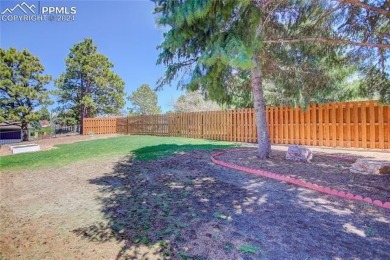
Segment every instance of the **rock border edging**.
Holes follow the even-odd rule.
[[[245,149],[234,149],[236,150],[231,150],[217,153],[212,155],[211,158],[212,162],[218,165],[237,170],[252,174],[254,174],[280,181],[283,181],[302,187],[331,195],[337,196],[345,199],[361,201],[383,208],[390,209],[390,202],[383,202],[380,200],[374,200],[369,197],[365,197],[342,191],[328,187],[319,185],[309,182],[304,181],[291,177],[275,173],[246,167],[221,161],[215,158],[232,151],[235,152]],[[336,156],[330,156],[336,158]]]

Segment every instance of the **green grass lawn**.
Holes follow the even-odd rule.
[[[124,156],[130,154],[134,154],[137,159],[144,160],[154,159],[158,157],[170,155],[176,152],[198,149],[226,148],[232,146],[233,143],[176,137],[137,136],[133,135],[87,141],[83,141],[71,144],[58,145],[56,149],[45,151],[5,156],[0,158],[0,170],[11,169],[32,169],[44,167],[49,167],[65,165],[73,162],[96,158],[105,158],[117,156]]]

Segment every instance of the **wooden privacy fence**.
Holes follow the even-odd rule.
[[[390,106],[378,105],[376,101],[351,102],[322,104],[312,104],[304,111],[299,108],[283,107],[268,107],[266,113],[271,142],[275,144],[297,144],[319,146],[390,149]],[[84,134],[88,134],[88,131],[92,131],[96,134],[101,133],[117,133],[142,135],[175,136],[239,142],[257,142],[257,135],[254,110],[250,109],[199,112],[183,113],[174,113],[163,115],[131,116],[132,117],[87,119],[84,120]],[[114,128],[112,122],[116,123]]]
[[[83,119],[83,135],[94,134],[113,134],[117,133],[117,119],[115,118],[87,118]]]

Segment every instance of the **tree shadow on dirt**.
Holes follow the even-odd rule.
[[[319,185],[334,188],[345,192],[372,198],[375,200],[390,201],[390,192],[389,194],[390,178],[385,174],[364,174],[351,172],[351,165],[358,159],[373,159],[373,158],[354,155],[339,157],[335,154],[314,154],[313,158],[310,163],[304,163],[285,159],[286,153],[285,151],[272,150],[271,158],[264,160],[260,160],[256,157],[258,149],[252,148],[236,150],[219,157],[220,160],[238,165],[260,170],[264,170],[296,178]]]
[[[112,171],[105,176],[89,181],[93,184],[101,186],[101,199],[103,213],[107,219],[107,223],[98,223],[92,226],[82,227],[73,231],[78,235],[98,243],[113,240],[124,243],[122,248],[116,258],[137,259],[158,258],[185,259],[219,259],[304,258],[317,257],[321,258],[348,257],[380,258],[390,255],[389,229],[384,211],[363,204],[353,205],[338,199],[323,199],[322,195],[287,184],[224,168],[211,163],[209,156],[219,150],[202,150],[186,151],[178,149],[177,155],[155,160],[143,161],[135,160],[130,156],[117,163]],[[164,152],[164,146],[142,148],[134,152],[136,158],[151,158],[147,153]]]

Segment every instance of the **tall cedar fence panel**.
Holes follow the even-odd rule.
[[[83,133],[84,135],[93,134],[113,134],[117,133],[117,119],[115,118],[85,118],[83,121]]]
[[[318,146],[368,148],[390,149],[390,106],[378,105],[376,101],[361,101],[357,102],[332,103],[324,104],[311,104],[304,112],[301,108],[283,107],[268,107],[266,113],[271,142],[275,144],[294,144]],[[183,113],[173,113],[162,115],[135,116],[116,118],[97,118],[84,120],[84,134],[91,132],[98,134],[106,134],[117,133],[139,135],[171,136],[240,142],[257,142],[257,137],[255,113],[253,109],[197,112]]]

